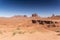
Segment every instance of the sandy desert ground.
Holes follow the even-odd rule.
[[[24,16],[26,17],[20,16],[14,16],[9,18],[1,17],[0,18],[0,40],[60,40],[60,19],[58,18],[53,18],[55,17],[51,18],[47,18],[35,17],[36,15],[33,17],[34,16],[30,17],[28,17]],[[36,20],[40,20],[41,21],[36,21]],[[49,23],[52,22],[52,24]],[[33,21],[32,22],[32,20],[33,20]],[[52,20],[52,21],[51,22],[51,20]],[[56,22],[55,23],[55,21],[56,21]],[[40,22],[41,22],[41,23],[40,24]],[[44,22],[45,22],[45,23],[44,24]],[[54,22],[54,23],[53,24],[53,22]]]
[[[8,33],[2,34],[0,36],[0,40],[60,40],[60,36],[57,35],[57,33],[51,32],[44,32],[46,33],[40,32],[34,32],[36,33],[31,33],[19,34],[17,32],[17,34],[13,36],[12,33]]]

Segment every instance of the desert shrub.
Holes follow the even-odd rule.
[[[60,32],[60,31],[56,31],[56,32]]]
[[[60,32],[60,30],[56,30],[56,32]]]
[[[60,36],[60,32],[59,34],[56,35]]]
[[[18,34],[24,34],[26,32],[19,31]]]
[[[20,30],[19,26],[16,30]]]
[[[29,33],[31,34],[37,32],[35,31],[30,31]]]
[[[11,35],[15,36],[16,34],[16,32],[12,32],[14,33]]]
[[[1,30],[0,33],[1,34],[3,34]]]

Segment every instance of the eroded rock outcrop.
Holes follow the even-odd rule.
[[[32,20],[32,23],[34,23],[38,22],[40,24],[53,24],[58,22],[49,21],[41,20]]]
[[[32,17],[38,17],[38,15],[39,14],[36,13],[32,14]]]

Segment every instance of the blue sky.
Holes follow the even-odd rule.
[[[41,16],[45,16],[43,17],[47,16],[51,16],[54,12],[55,15],[60,15],[60,0],[0,0],[0,16],[7,16],[20,15],[26,15],[30,16],[32,13],[36,13],[40,15]]]

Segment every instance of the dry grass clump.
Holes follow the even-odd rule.
[[[55,31],[58,32],[60,32],[60,30]]]
[[[59,36],[60,36],[60,33],[56,34]]]
[[[55,32],[60,33],[60,30],[57,29]]]
[[[33,30],[32,30],[28,32],[31,34],[37,32]]]
[[[14,33],[11,35],[15,36],[16,34],[16,32],[12,32]]]
[[[17,34],[22,34],[26,33],[19,28],[15,29],[17,30],[14,30],[12,35],[15,36]]]
[[[1,34],[3,34],[1,30],[0,33]]]
[[[59,34],[56,35],[60,36],[60,30],[55,31]]]

